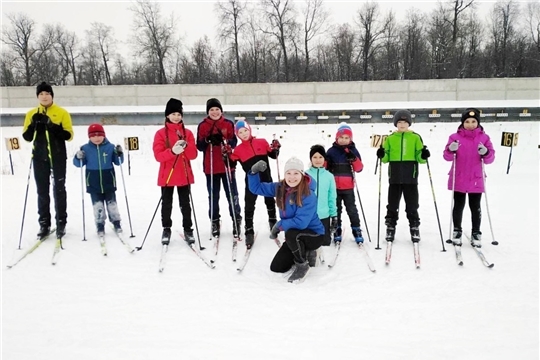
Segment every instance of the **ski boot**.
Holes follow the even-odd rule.
[[[236,215],[236,226],[234,222],[233,223],[233,236],[234,238],[238,238],[240,237],[241,229],[242,218],[240,215]]]
[[[481,246],[481,237],[482,233],[479,231],[473,231],[471,235],[471,245],[474,247],[480,248]]]
[[[303,262],[298,262],[295,260],[296,265],[294,270],[290,277],[288,278],[288,282],[293,283],[299,283],[304,281],[306,276],[309,272],[310,268],[310,266],[307,260]]]
[[[219,219],[217,220],[213,220],[211,226],[212,236],[215,237],[219,237],[220,235],[220,221]]]
[[[195,243],[195,239],[193,233],[193,231],[189,230],[185,230],[184,233],[184,239],[187,244],[191,246],[191,245]]]
[[[115,232],[119,234],[123,232],[122,228],[121,227],[120,221],[118,220],[116,221],[114,221],[113,224]]]
[[[418,242],[420,241],[420,237],[419,228],[416,226],[412,226],[414,227],[410,227],[411,240],[413,243]]]
[[[105,232],[104,225],[103,223],[98,223],[97,226],[97,231],[98,237],[102,237],[105,236]]]
[[[361,228],[359,227],[352,227],[352,231],[355,241],[358,244],[362,244],[364,241],[364,237],[363,239]]]
[[[269,226],[269,229],[272,230],[273,226],[277,223],[277,219],[275,218],[269,218],[268,222]]]
[[[66,233],[65,226],[66,228],[66,224],[65,221],[59,221],[57,222],[56,235],[57,239],[59,239],[63,237]]]
[[[161,241],[163,245],[169,245],[171,236],[171,229],[172,228],[168,227],[163,228],[163,229]]]
[[[395,226],[389,225],[387,225],[385,240],[386,238],[386,241],[393,242],[395,238]]]
[[[335,233],[334,231],[334,242],[337,243],[342,241],[342,230],[341,226],[338,226],[336,229]]]
[[[253,228],[251,228],[245,230],[245,242],[246,246],[248,249],[252,247],[254,243],[254,232]]]
[[[462,244],[462,230],[460,229],[456,229],[456,227],[453,231],[452,240],[453,245],[457,246],[461,246]]]
[[[41,240],[43,240],[49,236],[50,232],[50,226],[42,224],[38,233],[37,232],[37,237]]]

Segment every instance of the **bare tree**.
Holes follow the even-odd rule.
[[[427,60],[429,59],[426,43],[426,36],[424,26],[426,22],[426,16],[416,9],[413,8],[408,10],[406,15],[407,23],[403,25],[401,33],[401,58],[403,65],[403,79],[416,79],[429,78],[429,71],[430,65]]]
[[[54,29],[54,38],[53,47],[59,57],[60,65],[62,68],[62,76],[61,83],[66,84],[67,75],[72,74],[73,82],[74,86],[78,84],[77,77],[76,61],[80,55],[78,52],[78,40],[76,34],[67,30],[63,25],[57,24]]]
[[[393,80],[401,78],[400,71],[399,36],[399,31],[394,13],[390,11],[387,16],[387,20],[385,28],[381,38],[381,50],[377,61],[380,65],[377,72],[373,76],[387,80]]]
[[[296,35],[299,27],[296,21],[296,16],[292,1],[288,0],[261,0],[265,17],[269,22],[269,28],[262,28],[261,30],[265,33],[275,37],[281,48],[281,54],[283,57],[283,62],[285,78],[285,82],[289,82],[290,74],[288,48],[289,45]]]
[[[357,39],[349,24],[345,23],[338,27],[332,41],[332,51],[336,54],[337,66],[337,78],[334,80],[341,81],[347,81],[356,80],[355,75],[355,71],[357,67],[360,54],[357,47]]]
[[[165,60],[170,49],[175,46],[175,40],[173,36],[175,29],[175,21],[173,13],[167,21],[161,17],[161,12],[159,3],[146,0],[136,0],[134,5],[129,8],[135,14],[134,25],[134,36],[133,38],[139,52],[149,58],[154,59],[150,61],[158,66],[158,72],[157,83],[166,85],[167,81],[165,70]]]
[[[91,29],[86,31],[87,37],[89,42],[91,43],[99,50],[103,65],[103,67],[106,83],[108,85],[112,85],[111,73],[109,67],[109,63],[111,55],[115,56],[114,55],[115,51],[116,41],[114,37],[114,31],[112,27],[105,24],[97,22],[93,22],[91,25]]]
[[[540,58],[540,2],[529,2],[526,9],[525,14],[527,20],[528,30],[531,36],[531,39],[535,46]]]
[[[431,62],[430,66],[431,70],[430,78],[440,79],[447,77],[448,68],[452,60],[451,56],[452,52],[452,41],[451,36],[452,30],[450,24],[447,20],[449,16],[448,10],[444,8],[443,4],[439,3],[438,9],[433,10],[430,16],[431,20],[428,25],[427,31],[428,41],[430,48],[430,58]]]
[[[18,56],[22,63],[22,69],[25,79],[24,85],[29,86],[33,85],[32,78],[33,69],[31,67],[31,60],[37,50],[33,44],[34,40],[35,23],[33,19],[22,13],[18,13],[16,14],[8,14],[7,17],[10,22],[11,28],[3,31],[2,41],[12,49]]]
[[[0,53],[0,86],[14,86],[21,85],[17,80],[16,75],[13,70],[17,61],[16,55],[13,53],[4,51]]]
[[[493,51],[492,55],[495,60],[495,76],[507,77],[509,72],[507,59],[510,57],[509,50],[511,43],[514,38],[516,31],[514,24],[515,24],[519,14],[518,4],[512,0],[499,0],[493,7],[491,15],[492,24],[491,33],[492,51]]]
[[[359,37],[362,62],[362,80],[366,81],[370,78],[368,70],[371,62],[378,48],[378,43],[379,39],[384,33],[386,25],[384,22],[380,24],[378,19],[379,15],[379,5],[375,2],[368,2],[363,5],[361,9],[358,10],[357,15],[357,24],[360,29],[360,37]]]
[[[244,14],[246,7],[246,3],[239,0],[229,0],[226,2],[218,2],[215,6],[219,14],[220,21],[218,25],[218,37],[222,43],[230,44],[233,52],[236,64],[237,82],[242,82],[242,73],[240,65],[240,37],[244,28],[247,23],[246,19],[244,18]]]
[[[310,42],[318,35],[323,32],[325,28],[328,28],[326,21],[329,12],[323,7],[323,0],[305,0],[304,16],[303,33],[303,40],[305,59],[303,81],[309,81],[310,77],[310,54],[311,50]]]

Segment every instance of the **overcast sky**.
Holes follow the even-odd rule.
[[[6,1],[1,2],[2,10],[2,26],[8,25],[6,14],[22,12],[30,16],[38,24],[38,31],[41,31],[41,25],[48,23],[52,24],[61,23],[69,30],[73,31],[82,39],[85,35],[84,31],[89,29],[92,22],[100,22],[113,27],[115,32],[115,37],[120,43],[121,48],[126,48],[125,44],[130,37],[133,14],[128,9],[133,2],[128,1],[120,2],[87,1],[73,0],[67,2],[60,1],[52,2],[42,2]],[[166,2],[160,2],[163,15],[173,13],[179,20],[176,29],[183,39],[185,45],[191,46],[194,42],[206,34],[211,39],[212,45],[216,45],[214,41],[218,22],[214,7],[216,1],[170,1]],[[352,24],[357,10],[365,1],[347,1],[325,0],[325,5],[331,14],[331,23],[338,24],[342,22],[348,22]],[[379,1],[383,12],[393,8],[398,19],[402,18],[407,10],[414,7],[426,13],[436,7],[437,1]],[[477,2],[477,8],[484,18],[494,1]],[[304,1],[297,1],[297,9]]]

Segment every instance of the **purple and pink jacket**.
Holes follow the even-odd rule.
[[[455,168],[456,166],[454,191],[465,193],[481,193],[485,192],[481,158],[478,152],[478,148],[479,144],[483,144],[489,151],[483,158],[484,164],[492,164],[495,158],[495,151],[489,137],[480,126],[473,130],[467,130],[460,127],[456,133],[452,134],[449,138],[443,154],[444,159],[448,161],[453,161],[454,153],[447,149],[451,143],[455,141],[459,141],[459,147],[456,153]],[[448,189],[452,191],[453,166],[449,170]]]

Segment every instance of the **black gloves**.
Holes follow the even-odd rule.
[[[212,134],[207,137],[206,137],[205,141],[215,146],[220,145],[221,145],[223,138],[222,134],[218,133],[214,133],[216,134]]]
[[[46,126],[50,121],[49,117],[47,115],[40,113],[36,113],[32,116],[32,120],[31,125],[37,130],[44,130]]]
[[[385,156],[385,152],[384,148],[380,147],[377,151],[376,154],[379,159],[381,159]]]
[[[352,163],[353,162],[357,159],[355,155],[347,148],[345,148],[346,155],[346,159],[350,162]]]
[[[330,229],[331,233],[335,233],[338,227],[338,220],[337,216],[334,216],[330,218]]]
[[[430,152],[425,145],[424,147],[421,151],[421,158],[424,159],[424,160],[429,158],[430,156]]]
[[[251,171],[254,175],[255,174],[259,172],[263,172],[267,169],[267,165],[265,161],[264,160],[260,160],[252,166]]]
[[[279,150],[281,146],[280,142],[276,139],[274,139],[271,144],[272,149],[277,149]]]
[[[121,145],[116,145],[115,150],[118,156],[122,156],[123,154],[123,149]]]
[[[230,154],[232,154],[232,148],[231,146],[227,144],[228,145],[223,145],[221,149],[222,151],[222,156],[225,161],[229,158]]]

